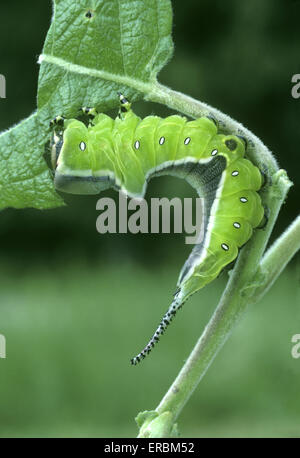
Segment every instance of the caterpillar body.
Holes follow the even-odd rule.
[[[57,125],[52,138],[52,163],[55,170],[54,182],[57,189],[64,192],[79,194],[96,194],[111,187],[124,191],[131,197],[143,197],[146,190],[147,182],[153,177],[167,174],[183,178],[195,188],[199,196],[204,197],[204,236],[202,242],[195,245],[180,273],[174,298],[170,306],[149,342],[141,352],[130,361],[135,365],[149,353],[178,310],[191,295],[217,277],[221,270],[237,257],[239,248],[249,240],[255,227],[260,224],[264,216],[264,210],[258,192],[263,184],[263,176],[259,169],[250,161],[244,157],[246,146],[244,140],[238,136],[219,134],[215,120],[205,117],[190,121],[179,115],[173,115],[163,119],[157,116],[151,116],[141,119],[133,112],[127,99],[120,94],[121,111],[115,120],[103,113],[97,114],[94,109],[83,108],[84,112],[94,118],[88,126],[76,119],[55,118],[53,123]]]

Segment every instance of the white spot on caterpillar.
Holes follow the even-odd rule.
[[[79,147],[81,151],[85,151],[86,147],[86,143],[82,141],[79,145]]]
[[[192,138],[188,137],[184,140],[184,145],[188,145],[190,143],[191,139]]]
[[[218,152],[217,148],[216,150],[215,148],[211,153],[212,156],[215,156]]]
[[[248,199],[244,197],[241,197],[240,200],[243,204],[244,203],[248,201]]]
[[[139,149],[140,145],[140,142],[137,140],[134,145],[135,149]]]
[[[233,225],[235,228],[240,228],[241,227],[240,223],[236,222],[234,222]]]
[[[165,143],[165,137],[161,137],[159,140],[159,144],[162,145]]]
[[[221,246],[223,250],[228,251],[229,250],[229,246],[227,244],[223,243],[222,242]]]
[[[232,176],[236,176],[240,173],[237,171],[233,171],[232,174]]]

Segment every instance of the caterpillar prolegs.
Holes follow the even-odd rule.
[[[215,279],[223,268],[237,257],[238,249],[250,239],[254,228],[260,224],[265,213],[258,193],[263,183],[263,178],[259,169],[244,157],[246,145],[243,139],[237,136],[220,134],[215,121],[207,116],[189,122],[184,116],[173,115],[163,119],[157,116],[148,116],[143,119],[139,118],[131,109],[131,105],[123,95],[119,94],[121,107],[118,117],[114,120],[103,113],[99,114],[93,109],[83,107],[83,112],[90,117],[89,126],[75,118],[66,120],[60,116],[51,122],[56,125],[52,140],[52,163],[55,170],[54,182],[57,189],[61,191],[75,194],[96,194],[110,187],[126,192],[131,197],[144,197],[148,180],[155,176],[167,174],[183,178],[195,188],[199,196],[204,197],[204,237],[201,243],[196,244],[181,271],[173,301],[146,347],[130,361],[135,365],[149,353],[178,310],[191,295]]]

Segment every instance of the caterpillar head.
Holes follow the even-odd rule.
[[[55,170],[54,183],[57,190],[73,194],[96,194],[114,185],[113,173],[105,169],[103,172],[101,170],[95,171],[95,157],[92,144],[89,141],[89,136],[88,129],[85,124],[75,119],[70,119],[64,122],[64,130],[54,131],[51,143],[51,160],[53,169]]]

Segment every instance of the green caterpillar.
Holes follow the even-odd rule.
[[[176,312],[191,295],[215,279],[223,268],[233,261],[238,255],[238,249],[250,239],[254,228],[260,224],[264,216],[264,210],[258,192],[263,184],[263,176],[259,169],[245,158],[245,141],[239,136],[218,134],[216,122],[212,118],[204,117],[191,121],[179,115],[170,116],[164,119],[152,115],[141,120],[131,109],[130,102],[119,93],[121,108],[118,116],[115,120],[104,114],[98,114],[94,109],[84,108],[83,112],[93,118],[87,126],[79,120],[56,117],[52,124],[58,126],[54,131],[51,145],[52,163],[55,170],[54,182],[57,189],[64,192],[79,194],[96,194],[110,187],[126,192],[130,197],[144,197],[148,180],[155,176],[167,174],[183,178],[194,187],[205,203],[204,238],[201,243],[196,244],[181,271],[173,301],[146,347],[130,361],[135,365],[149,353],[174,316]]]

